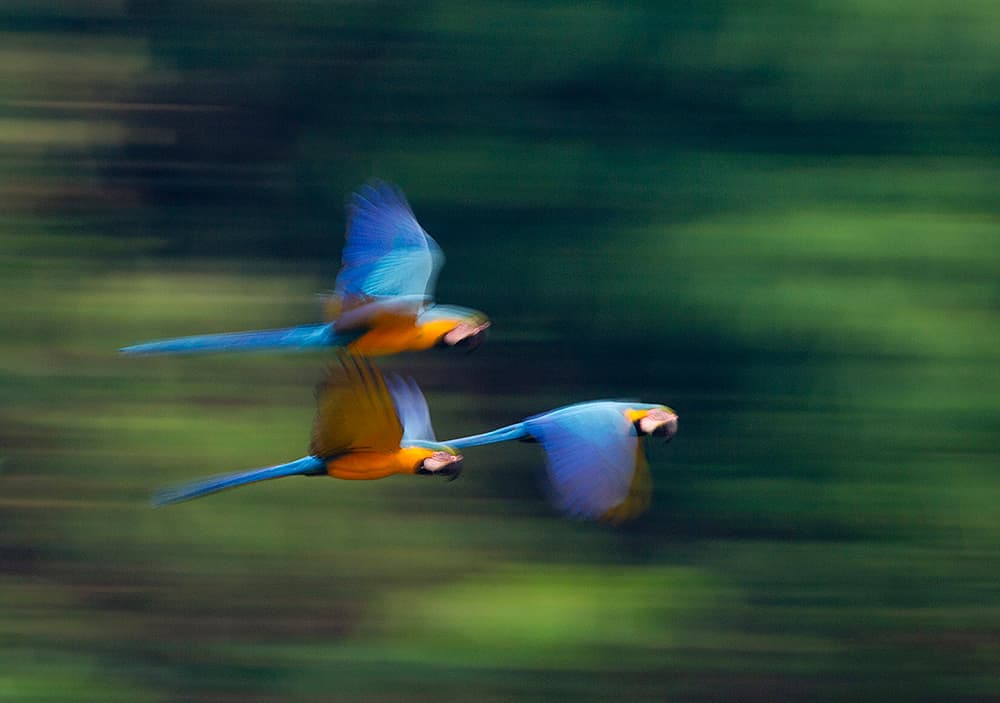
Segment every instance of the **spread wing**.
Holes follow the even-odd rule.
[[[647,459],[641,441],[637,441],[635,464],[635,470],[629,487],[627,496],[623,502],[604,513],[600,519],[615,524],[619,524],[636,518],[648,510],[651,502],[652,490],[652,482]]]
[[[389,391],[395,404],[396,411],[402,423],[403,429],[403,443],[410,441],[436,441],[426,401],[420,389],[412,378],[403,378],[391,374],[386,380]]]
[[[337,364],[331,364],[316,391],[317,407],[309,453],[320,458],[335,456],[350,451],[394,452],[399,449],[403,431],[390,394],[381,374],[370,360],[341,352]]]
[[[648,471],[637,436],[624,413],[625,405],[608,400],[571,406],[530,418],[524,423],[531,435],[541,443],[547,455],[547,469],[554,502],[558,509],[569,517],[616,522],[636,516],[648,505],[649,484]]]
[[[389,183],[375,181],[361,187],[352,197],[348,207],[347,229],[341,269],[335,283],[335,305],[345,312],[380,298],[398,298],[407,303],[415,315],[423,304],[432,298],[437,275],[444,261],[444,256],[436,242],[421,228],[402,191]]]

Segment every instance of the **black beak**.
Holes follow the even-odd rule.
[[[449,482],[453,481],[460,476],[462,469],[462,461],[459,460],[445,466],[436,473],[439,475],[446,476]]]
[[[443,476],[447,477],[449,482],[458,478],[462,470],[462,460],[461,459],[446,465],[436,471],[432,471],[428,469],[421,463],[417,468],[415,474],[422,475]]]
[[[662,437],[665,443],[670,442],[676,434],[678,430],[678,419],[676,415],[673,415],[669,420],[654,431],[654,436]]]
[[[455,344],[454,346],[458,348],[463,349],[466,353],[470,353],[479,347],[485,340],[487,333],[488,327],[484,327],[482,330],[464,338]]]

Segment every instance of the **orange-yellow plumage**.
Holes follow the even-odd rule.
[[[325,378],[317,389],[317,408],[309,453],[325,460],[328,474],[336,478],[355,480],[379,479],[394,474],[413,474],[434,451],[424,447],[400,447],[403,431],[391,395],[381,374],[369,360],[341,352],[338,364],[329,367]]]
[[[415,474],[422,462],[433,454],[433,450],[416,447],[406,447],[390,453],[358,452],[348,454],[328,460],[326,466],[328,474],[335,478],[350,480],[370,480],[383,478],[395,474]]]
[[[317,410],[313,426],[310,454],[324,458],[355,451],[388,453],[398,450],[403,430],[394,409],[392,398],[380,374],[368,360],[340,353],[339,364],[330,364],[325,378],[317,387]]]
[[[347,332],[364,330],[360,337],[347,344],[346,348],[350,353],[365,356],[380,356],[409,351],[420,351],[428,349],[439,343],[445,335],[467,321],[459,318],[443,317],[427,320],[418,315],[419,307],[380,305],[370,297],[360,296],[340,296],[332,293],[326,300],[324,306],[324,315],[327,321],[336,323],[339,331]]]
[[[160,491],[154,496],[154,504],[163,505],[189,500],[239,486],[290,476],[312,476],[326,474],[332,477],[351,480],[383,478],[395,474],[434,474],[454,478],[460,473],[462,457],[449,447],[434,441],[425,400],[414,382],[394,381],[391,392],[376,367],[368,360],[341,352],[338,364],[331,365],[317,391],[317,412],[314,421],[309,455],[287,463],[210,477]]]
[[[629,422],[633,423],[643,418],[649,413],[649,409],[637,409],[629,408],[625,410],[625,414]]]
[[[392,354],[407,351],[422,351],[435,346],[445,334],[457,326],[458,322],[454,320],[437,320],[421,324],[414,319],[385,322],[371,329],[348,345],[348,349],[354,353],[372,356]]]

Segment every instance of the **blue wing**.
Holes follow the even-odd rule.
[[[415,296],[422,302],[432,297],[437,275],[444,261],[444,256],[436,242],[421,228],[403,193],[396,187],[385,182],[375,181],[361,187],[352,197],[349,206],[346,239],[342,259],[342,267],[335,283],[335,293],[343,299],[381,297]]]
[[[420,389],[412,378],[402,378],[396,375],[390,375],[385,377],[386,384],[392,397],[396,411],[403,428],[402,446],[412,441],[429,442],[436,441],[426,401]]]
[[[616,519],[620,512],[614,512],[630,498],[630,491],[640,466],[639,438],[624,413],[628,405],[610,401],[600,401],[569,406],[535,416],[525,421],[528,432],[542,444],[547,456],[547,470],[555,506],[567,516],[580,519]]]
[[[625,413],[627,409],[640,407],[644,404],[609,401],[597,401],[567,406],[533,416],[524,421],[483,433],[445,441],[446,445],[459,449],[505,441],[532,438],[539,442],[546,453],[547,472],[553,501],[559,510],[568,516],[579,519],[602,520],[618,523],[636,517],[648,507],[651,489],[648,468],[637,434]]]
[[[331,323],[322,323],[287,328],[192,336],[147,342],[122,348],[119,352],[129,355],[177,354],[233,351],[247,351],[278,348],[297,348],[301,349],[325,346],[344,346],[360,335],[354,332],[338,334]]]
[[[222,475],[160,490],[152,498],[153,505],[157,507],[192,499],[226,489],[255,482],[295,475],[315,475],[325,473],[325,463],[316,457],[307,456],[295,461],[275,466]]]

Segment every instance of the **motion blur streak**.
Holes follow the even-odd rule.
[[[1000,701],[999,482],[1000,252],[1000,5],[994,2],[530,3],[15,1],[0,17],[0,495],[0,699],[19,701],[787,701]],[[297,457],[314,408],[311,390],[326,355],[120,360],[114,350],[134,340],[314,322],[340,259],[346,193],[373,175],[399,183],[450,260],[436,295],[490,312],[491,339],[473,355],[407,355],[387,360],[386,370],[414,376],[428,396],[440,437],[460,437],[584,399],[665,399],[684,419],[671,445],[649,444],[654,493],[648,515],[622,530],[557,520],[546,499],[537,447],[510,443],[470,455],[460,481],[273,482],[162,511],[145,506],[152,489],[205,474]]]

